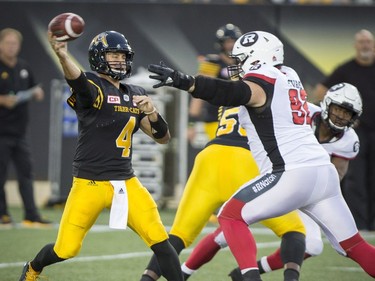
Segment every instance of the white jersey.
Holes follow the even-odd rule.
[[[355,158],[359,152],[360,142],[359,144],[359,139],[355,131],[351,128],[348,128],[340,134],[331,139],[329,142],[321,143],[321,144],[331,157],[332,156],[337,157],[345,159],[350,160]],[[316,135],[317,130],[321,121],[321,108],[313,104],[308,103],[309,108],[312,119],[311,126]]]
[[[267,99],[266,104],[259,108],[252,108],[245,106],[241,106],[239,117],[240,122],[247,132],[250,148],[262,174],[273,171],[285,171],[303,167],[325,165],[330,163],[330,157],[324,149],[318,142],[310,126],[311,118],[306,100],[307,95],[299,78],[296,72],[289,67],[283,66],[279,69],[264,64],[262,65],[255,65],[242,79],[254,82],[262,86],[266,93]]]

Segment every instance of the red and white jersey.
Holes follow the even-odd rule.
[[[306,100],[307,95],[297,74],[292,68],[283,66],[279,69],[275,67],[264,64],[254,66],[242,79],[258,83],[264,90],[267,97],[266,103],[263,107],[256,108],[241,106],[239,114],[240,123],[246,130],[251,151],[262,173],[274,171],[284,171],[303,167],[325,165],[330,163],[330,157],[315,137],[310,125],[311,121],[308,106]]]
[[[334,137],[328,142],[322,143],[321,144],[331,157],[333,156],[345,159],[350,160],[355,158],[359,152],[360,145],[358,136],[355,131],[351,128],[347,128],[346,130]],[[318,129],[321,119],[321,108],[313,104],[308,103],[309,108],[312,119],[311,126],[315,134]]]

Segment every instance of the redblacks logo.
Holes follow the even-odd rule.
[[[108,96],[107,102],[113,104],[121,104],[120,97],[116,96]]]

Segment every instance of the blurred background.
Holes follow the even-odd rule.
[[[147,64],[163,61],[168,65],[190,74],[196,73],[198,64],[197,59],[201,54],[214,53],[215,33],[218,27],[230,22],[240,27],[243,31],[262,30],[274,33],[285,43],[285,62],[299,73],[308,92],[340,63],[354,56],[353,37],[356,31],[365,28],[375,33],[375,8],[373,0],[324,0],[320,1],[298,0],[247,0],[178,1],[154,0],[144,1],[108,0],[72,1],[0,1],[0,29],[11,27],[19,30],[25,36],[20,56],[28,61],[35,73],[37,81],[41,82],[46,94],[43,102],[30,104],[31,121],[29,133],[31,142],[36,183],[35,190],[38,204],[46,206],[63,203],[69,191],[71,182],[71,164],[75,148],[77,123],[74,115],[65,104],[69,92],[54,56],[50,51],[46,36],[48,23],[56,15],[65,12],[72,12],[82,16],[86,23],[84,34],[78,39],[69,43],[69,50],[84,70],[88,70],[87,50],[92,38],[102,31],[117,30],[126,36],[135,52],[133,67],[133,77],[127,81],[145,87],[157,101],[158,107],[165,116],[171,128],[173,140],[165,150],[140,135],[135,141],[134,163],[136,172],[145,186],[149,187],[156,200],[164,207],[177,202],[196,153],[186,142],[188,95],[180,95],[171,89],[152,90],[152,82],[148,77]],[[7,194],[10,205],[20,204],[12,169],[7,186]]]

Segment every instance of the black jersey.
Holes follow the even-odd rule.
[[[0,95],[17,94],[17,92],[31,88],[36,85],[32,72],[27,62],[19,58],[17,64],[12,69],[0,61]],[[16,137],[23,136],[26,132],[28,120],[28,102],[18,103],[12,110],[2,106],[0,108],[0,136],[14,136]]]
[[[131,161],[132,157],[132,144],[133,134],[139,129],[140,121],[145,115],[137,107],[133,102],[133,95],[146,95],[146,91],[142,87],[120,83],[120,89],[118,89],[106,80],[92,73],[86,73],[88,84],[82,74],[80,84],[73,81],[68,81],[71,86],[75,85],[74,89],[67,102],[76,112],[79,124],[78,125],[79,130],[78,141],[73,163],[73,176],[87,179],[98,180],[119,180],[131,178],[134,174]],[[79,90],[77,84],[81,85]]]
[[[219,112],[219,124],[217,129],[215,138],[210,141],[207,145],[214,144],[233,146],[243,147],[244,148],[249,149],[248,140],[246,135],[246,131],[240,125],[238,118],[239,107],[220,107]]]

